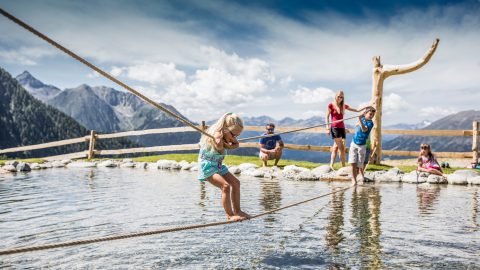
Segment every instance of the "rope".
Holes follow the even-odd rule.
[[[122,235],[110,236],[91,239],[80,240],[57,243],[28,247],[0,250],[0,255],[6,255],[20,253],[43,250],[56,248],[73,246],[101,242],[117,240],[152,235],[180,231],[210,227],[228,224],[237,222],[239,221],[225,221],[221,222],[217,222],[202,224],[198,224],[155,230],[150,231],[133,233]],[[315,200],[338,192],[348,190],[355,185],[350,185],[350,186],[343,188],[324,194],[299,202],[288,205],[253,216],[249,219],[253,219],[289,208],[295,206]]]
[[[1,14],[17,24],[50,44],[87,66],[105,77],[115,83],[147,102],[183,123],[191,127],[204,135],[209,137],[213,139],[214,137],[201,129],[186,119],[179,116],[164,106],[161,105],[147,97],[131,87],[112,76],[76,54],[43,34],[38,31],[24,22],[0,8],[0,14]]]
[[[250,137],[239,139],[237,140],[240,142],[245,141],[262,138],[270,137],[278,135],[286,134],[296,132],[310,129],[318,127],[324,126],[335,123],[342,122],[346,120],[349,120],[355,118],[357,118],[361,115],[356,115],[358,116],[355,116],[339,120],[334,121],[327,123],[317,125],[301,128],[283,132],[278,133],[270,134],[263,135]]]

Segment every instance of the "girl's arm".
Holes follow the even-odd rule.
[[[223,148],[230,149],[235,149],[239,147],[239,143],[234,137],[233,140],[229,143],[228,143],[224,141],[223,146],[225,147]]]
[[[419,167],[422,167],[423,163],[421,155],[417,160],[417,163]]]
[[[325,118],[326,124],[326,128],[329,129],[330,129],[330,117],[331,111],[329,107],[328,106]]]
[[[367,106],[366,106],[364,107],[363,107],[359,109],[357,109],[350,107],[347,108],[347,107],[344,109],[355,112],[360,112],[366,109],[366,107],[369,107]]]
[[[224,146],[223,131],[219,131],[214,133],[213,145],[216,150],[220,152],[224,150]]]

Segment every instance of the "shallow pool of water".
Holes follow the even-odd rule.
[[[243,268],[280,269],[291,268],[314,269],[383,269],[387,268],[398,269],[473,269],[480,268],[480,231],[479,207],[480,187],[471,186],[394,184],[368,184],[249,221],[214,227],[63,248],[0,256],[0,267],[15,268],[41,267],[62,268],[152,268],[156,269]],[[201,223],[205,223],[225,220],[225,215],[220,203],[220,191],[208,183],[204,185],[196,181],[196,173],[130,169],[71,169],[35,171],[27,174],[0,176],[0,249],[47,244]],[[242,208],[251,214],[258,214],[281,206],[327,193],[338,187],[346,187],[350,183],[338,182],[304,182],[284,180],[240,177],[242,185]]]

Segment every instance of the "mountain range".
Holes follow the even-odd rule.
[[[43,143],[48,142],[79,137],[87,135],[88,131],[74,119],[54,108],[45,104],[34,97],[27,91],[6,71],[0,68],[0,149],[11,148],[11,147]],[[24,152],[7,154],[8,157],[34,157],[54,155],[85,150],[87,145],[83,144],[79,144],[36,150],[29,152]],[[113,139],[115,140],[102,141],[97,145],[97,149],[106,149],[126,148],[136,146],[125,139]],[[41,92],[42,97],[48,96],[50,92],[44,88]],[[31,84],[35,85],[36,81]],[[51,87],[50,90],[55,88]]]
[[[177,120],[147,103],[131,93],[118,91],[112,88],[101,86],[93,87],[83,84],[74,88],[70,88],[60,91],[57,87],[45,84],[31,75],[27,70],[21,74],[17,76],[17,81],[23,86],[33,95],[44,102],[54,107],[75,119],[86,128],[90,130],[94,130],[98,133],[112,133],[124,131],[186,126]],[[198,133],[194,132],[183,132],[185,133],[149,135],[129,137],[130,140],[144,146],[149,146],[191,143],[198,142],[200,137]],[[160,103],[176,114],[184,118],[175,108],[169,105]]]

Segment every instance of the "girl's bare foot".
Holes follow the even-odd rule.
[[[238,221],[242,221],[246,219],[246,217],[243,217],[238,215],[235,215],[231,216],[227,216],[227,217],[229,221],[233,221],[237,222]]]
[[[242,211],[240,211],[236,214],[239,216],[243,217],[247,219],[250,219],[251,217],[250,215]]]
[[[351,179],[352,185],[356,185],[357,183],[356,178],[355,180],[352,176],[352,181]]]

